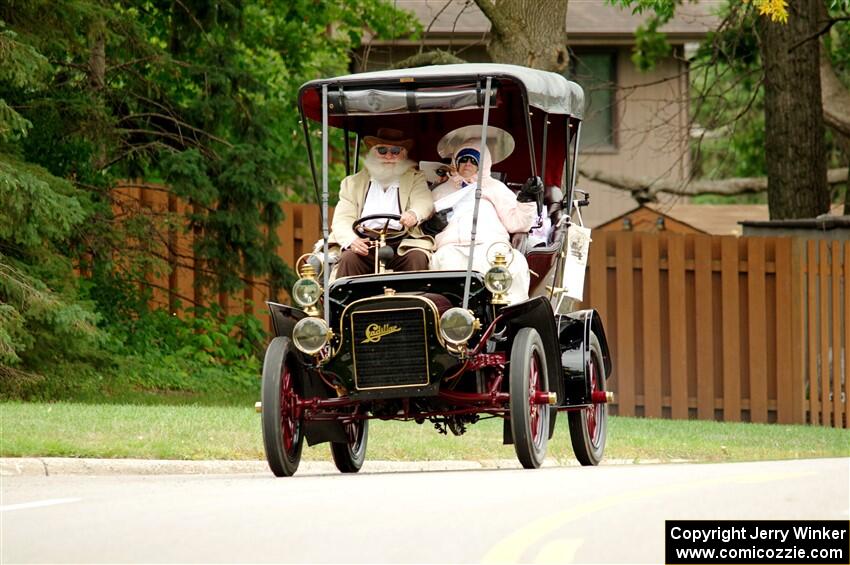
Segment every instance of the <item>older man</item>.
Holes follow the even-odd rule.
[[[354,220],[376,214],[393,214],[401,216],[400,222],[391,222],[390,227],[398,229],[404,226],[410,230],[409,237],[394,245],[395,255],[385,266],[395,271],[428,270],[433,239],[423,234],[417,226],[433,214],[433,202],[424,175],[414,169],[415,163],[407,158],[414,142],[397,129],[379,129],[376,136],[364,136],[364,143],[368,149],[363,170],[343,179],[334,215],[329,243],[338,246],[342,251],[338,263],[336,277],[374,273],[375,250],[368,240],[359,236],[352,228]],[[382,228],[387,221],[376,221],[374,225],[367,221],[366,227]]]

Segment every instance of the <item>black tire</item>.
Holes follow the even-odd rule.
[[[595,404],[583,410],[568,413],[568,418],[571,441],[574,453],[581,465],[590,466],[598,465],[603,457],[607,434],[608,404]],[[595,334],[591,333],[590,337],[589,366],[589,372],[591,383],[591,392],[607,390],[607,382],[600,343]]]
[[[524,468],[539,468],[545,459],[548,444],[549,426],[549,406],[545,404],[535,404],[531,402],[533,390],[548,392],[548,382],[545,353],[541,338],[534,328],[523,328],[516,334],[511,351],[509,376],[510,396],[510,419],[512,435],[517,456]]]
[[[355,473],[359,471],[365,461],[367,443],[368,441],[368,420],[356,420],[343,426],[349,438],[349,442],[331,442],[331,453],[335,464],[339,471],[343,473]]]
[[[262,381],[262,429],[265,452],[270,469],[278,477],[292,476],[299,466],[303,445],[303,422],[293,404],[301,387],[303,376],[303,369],[289,339],[285,337],[275,337],[269,345],[265,353]]]

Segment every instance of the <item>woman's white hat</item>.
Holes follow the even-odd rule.
[[[477,124],[458,128],[448,133],[438,142],[437,149],[438,154],[443,158],[452,157],[459,147],[472,143],[480,144],[482,126]],[[493,126],[488,126],[486,143],[493,163],[497,163],[507,158],[513,151],[515,147],[514,139],[506,130]]]

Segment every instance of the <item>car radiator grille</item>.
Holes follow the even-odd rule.
[[[358,311],[352,313],[351,318],[356,388],[360,390],[419,386],[428,385],[428,355],[425,326],[425,309],[421,307],[411,307],[393,309]]]

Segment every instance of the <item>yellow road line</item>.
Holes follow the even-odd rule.
[[[750,483],[775,481],[814,475],[814,472],[759,473],[731,476],[648,488],[626,493],[608,496],[575,506],[567,510],[539,518],[517,530],[495,545],[485,554],[481,561],[485,564],[511,564],[521,562],[523,554],[547,536],[567,524],[589,514],[625,503],[661,495],[676,493],[701,487],[731,483]],[[574,546],[569,555],[564,554],[557,560],[561,563],[570,562],[579,546]],[[553,557],[548,548],[545,556],[541,556],[548,562]]]

